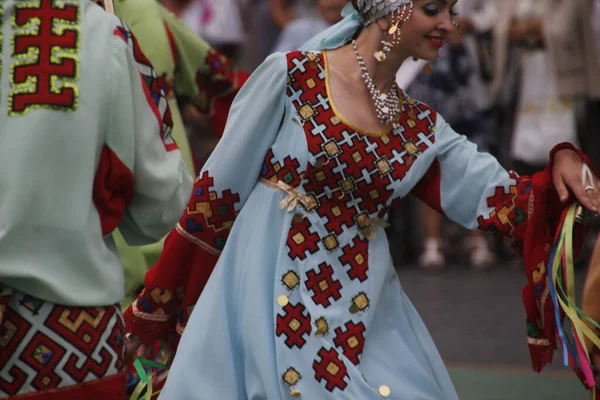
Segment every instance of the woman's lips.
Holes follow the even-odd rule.
[[[439,48],[443,47],[445,39],[444,37],[438,36],[431,36],[428,35],[425,37],[429,40],[431,44],[438,48]]]

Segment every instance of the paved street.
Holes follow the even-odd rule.
[[[540,376],[531,369],[524,331],[524,314],[520,294],[525,281],[524,273],[507,265],[501,265],[487,271],[475,271],[463,266],[455,265],[440,271],[423,271],[413,267],[398,267],[398,273],[403,287],[422,316],[439,348],[441,354],[449,367],[461,400],[580,400],[592,399],[572,372],[562,365],[561,354],[556,354],[554,364],[549,366]],[[579,271],[577,277],[580,285],[584,275]]]

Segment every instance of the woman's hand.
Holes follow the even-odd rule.
[[[569,192],[572,192],[580,203],[589,210],[597,214],[600,212],[600,182],[596,176],[591,177],[592,182],[588,179],[585,180],[585,187],[583,179],[583,170],[584,162],[580,156],[574,151],[569,149],[562,149],[555,153],[552,173],[554,185],[562,202],[566,202],[569,198]]]
[[[524,43],[522,42],[531,43],[539,42],[543,43],[544,39],[543,22],[542,18],[529,18],[531,19],[520,20],[516,20],[511,23],[508,34],[509,36],[510,43],[515,44]]]
[[[142,342],[138,336],[134,334],[130,334],[126,339],[125,360],[126,364],[132,363],[135,359],[139,357],[143,357],[146,351],[146,349]]]

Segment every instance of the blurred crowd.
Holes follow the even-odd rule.
[[[528,176],[545,167],[551,147],[563,141],[573,142],[590,156],[597,169],[600,165],[600,0],[547,1],[543,0],[459,0],[454,8],[460,28],[451,33],[434,66],[410,59],[398,73],[399,86],[411,96],[428,104],[440,112],[456,131],[467,136],[483,150],[494,154],[505,167]],[[231,58],[246,72],[252,72],[271,52],[295,50],[313,36],[340,20],[346,0],[162,0],[164,5],[213,46]],[[512,256],[504,244],[478,232],[469,232],[447,221],[435,211],[410,198],[390,216],[389,234],[395,260],[398,266],[415,263],[426,269],[441,268],[450,263],[468,263],[475,269],[488,268]],[[202,115],[183,104],[186,127],[200,167],[218,141],[218,136],[211,131]],[[585,260],[591,249],[591,241],[582,254]],[[517,269],[520,263],[512,258]]]

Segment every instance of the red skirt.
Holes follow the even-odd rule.
[[[126,378],[124,374],[124,323],[119,305],[103,307],[83,307],[63,306],[44,301],[11,289],[0,289],[0,398],[10,397],[15,399],[74,400],[126,399]]]

